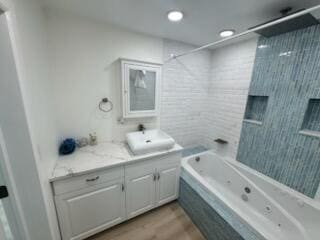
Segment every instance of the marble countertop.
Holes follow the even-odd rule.
[[[102,142],[95,146],[87,146],[83,148],[77,149],[73,154],[60,157],[57,162],[53,170],[51,177],[49,178],[50,182],[56,181],[83,174],[127,164],[137,161],[143,160],[154,157],[164,155],[164,154],[182,151],[183,148],[179,145],[175,144],[173,148],[163,151],[159,151],[147,154],[141,155],[134,155],[130,150],[126,143],[122,142]]]

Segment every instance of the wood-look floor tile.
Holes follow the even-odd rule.
[[[203,240],[205,239],[200,232],[176,201],[147,213],[105,231],[89,238],[86,240],[173,240]]]

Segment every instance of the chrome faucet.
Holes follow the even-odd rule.
[[[143,124],[139,124],[138,127],[138,129],[140,132],[141,130],[144,135],[146,129],[144,125]]]

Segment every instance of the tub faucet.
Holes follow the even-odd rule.
[[[139,124],[138,127],[138,129],[140,132],[141,130],[144,135],[146,129],[144,125],[143,124]]]

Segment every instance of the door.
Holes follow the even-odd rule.
[[[131,218],[143,213],[155,207],[155,184],[156,178],[155,169],[152,164],[140,165],[142,164],[138,164],[133,167],[129,167],[129,169],[126,169],[126,195],[127,217]]]
[[[3,145],[3,141],[1,141],[2,136],[1,131],[1,127],[0,130],[0,239],[3,240],[17,240],[21,239],[18,231],[14,213],[13,208],[10,197],[8,191],[6,183],[4,179],[4,172],[2,169],[2,165],[3,167],[5,162],[4,160],[5,154],[4,156],[5,150]]]
[[[13,210],[9,196],[6,183],[4,174],[5,166],[5,156],[6,158],[5,142],[2,135],[1,124],[0,127],[0,239],[10,240],[15,239],[20,239],[17,235],[18,233],[16,229],[16,225]],[[3,13],[0,8],[0,46],[2,49],[7,47],[6,43],[7,43],[9,38],[8,33],[6,27],[6,21],[5,17]],[[0,64],[1,80],[1,87],[3,82],[3,78],[7,72],[4,71],[5,67],[1,66],[4,64]],[[2,56],[5,56],[5,59],[1,58],[3,62],[7,57],[2,50],[1,52]],[[3,119],[0,118],[0,125]]]
[[[10,202],[8,196],[7,190],[4,181],[3,183],[3,179],[1,179],[0,193],[0,239],[3,240],[11,240],[15,239],[13,236],[13,234],[9,220],[9,216],[11,213],[11,209]]]
[[[72,240],[82,239],[108,228],[121,222],[126,219],[125,204],[125,198],[123,178],[111,181],[101,186],[69,193],[56,197],[59,220],[61,224],[63,239],[65,240],[74,239]]]
[[[180,165],[177,163],[170,163],[172,164],[168,164],[162,165],[161,163],[159,169],[158,167],[157,180],[157,206],[159,206],[169,202],[177,198],[178,197],[179,185]]]
[[[20,83],[18,75],[18,65],[22,69],[19,63],[16,59],[21,59],[21,55],[16,43],[16,37],[17,30],[14,23],[15,14],[8,9],[4,14],[0,9],[0,162],[1,166],[0,181],[0,186],[7,186],[9,190],[9,197],[0,198],[1,208],[1,220],[2,232],[6,233],[6,238],[19,240],[30,239],[49,239],[51,235],[42,192],[40,180],[38,174],[38,169],[35,162],[29,128],[26,117],[26,113],[23,101]],[[14,48],[16,54],[16,58],[14,55]],[[5,187],[1,189],[5,192]],[[37,227],[41,224],[41,228]]]

